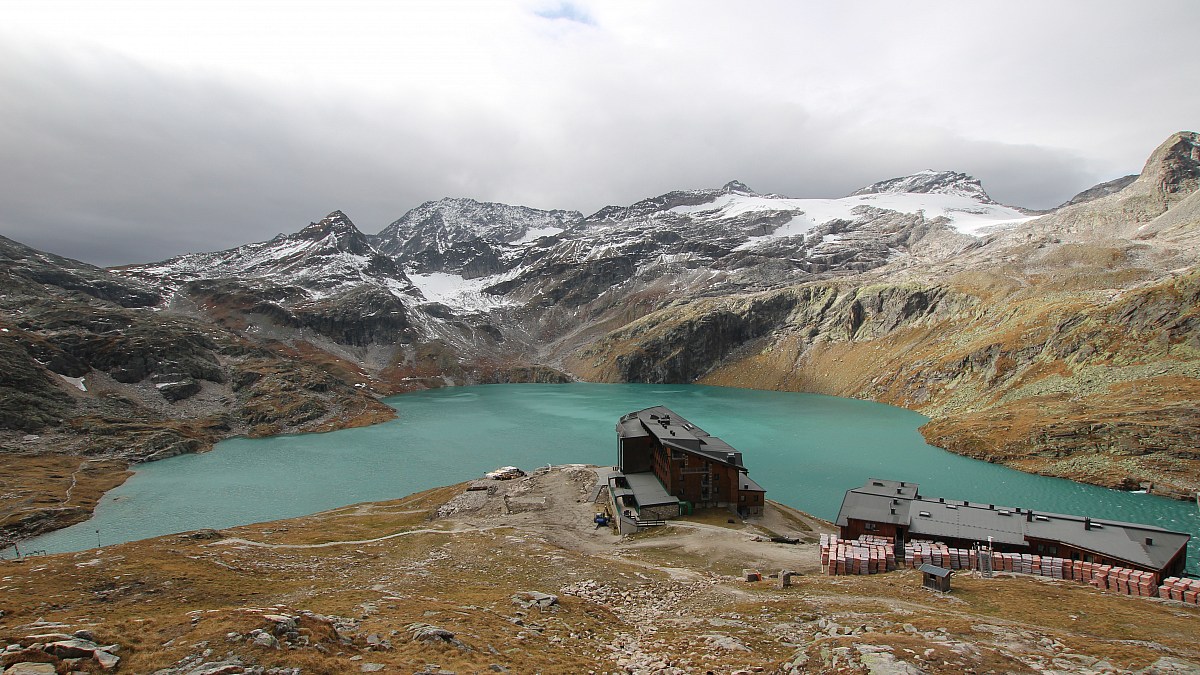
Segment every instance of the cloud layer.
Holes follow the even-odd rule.
[[[229,3],[35,3],[9,14],[0,35],[0,233],[36,247],[103,265],[158,260],[182,252],[225,248],[294,230],[340,207],[365,231],[374,232],[424,200],[458,196],[588,212],[675,189],[716,186],[736,177],[759,191],[799,196],[842,196],[867,183],[928,168],[961,170],[977,176],[997,201],[1031,207],[1051,207],[1092,184],[1138,170],[1152,148],[1173,132],[1194,126],[1200,103],[1188,30],[1200,17],[1196,3],[831,3],[583,2]]]

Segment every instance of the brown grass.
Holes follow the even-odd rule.
[[[736,574],[751,554],[732,548],[727,555],[686,548],[665,528],[629,543],[639,547],[590,553],[551,545],[539,531],[507,527],[493,530],[415,534],[373,543],[294,549],[264,549],[178,535],[91,551],[0,563],[0,640],[15,641],[31,631],[20,627],[40,618],[93,629],[102,642],[120,642],[123,672],[152,672],[198,652],[205,641],[217,656],[231,651],[263,667],[300,667],[311,673],[356,672],[361,659],[410,673],[432,662],[456,672],[482,672],[495,662],[514,672],[583,672],[616,668],[607,646],[621,635],[640,635],[639,644],[695,669],[725,672],[755,664],[771,668],[791,656],[796,638],[812,650],[850,643],[882,644],[922,654],[928,642],[901,630],[903,622],[966,642],[987,638],[975,627],[991,623],[1050,638],[1123,667],[1143,667],[1165,651],[1200,659],[1193,637],[1200,631],[1200,609],[1103,594],[1088,587],[1023,578],[976,579],[956,574],[950,599],[927,593],[912,572],[860,577],[799,576],[789,590],[731,580],[676,581],[659,567],[695,570],[697,580]],[[275,543],[312,543],[366,538],[426,525],[430,513],[463,488],[460,484],[384,503],[357,505],[307,517],[228,530],[224,534]],[[255,608],[290,613],[306,610],[360,620],[353,644],[341,644],[323,623],[302,622],[303,632],[327,649],[265,650],[225,636],[269,627]],[[986,648],[973,662],[939,646],[921,666],[932,673],[978,669],[1025,670],[1021,665]],[[814,639],[795,622],[804,617],[829,617],[846,626],[871,624],[863,636]],[[594,602],[560,593],[566,583],[591,579],[631,598],[630,604]],[[405,627],[414,622],[430,623],[454,632],[470,650],[412,642]],[[558,608],[524,610],[511,603],[511,595],[526,589],[560,594]],[[753,651],[726,653],[707,646],[705,636],[715,633],[735,636]],[[647,623],[630,607],[654,607],[669,593],[679,593],[653,621],[656,633],[638,633]],[[369,651],[365,639],[372,633],[392,642],[393,650]],[[711,510],[692,521],[724,525],[725,514]]]
[[[123,483],[132,473],[125,462],[117,460],[92,460],[66,455],[49,455],[5,454],[0,465],[0,531],[18,526],[21,521],[47,509],[56,509],[51,520],[57,527],[64,527],[87,519],[103,494]]]

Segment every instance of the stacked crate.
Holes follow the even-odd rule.
[[[1058,579],[1069,579],[1089,584],[1101,590],[1139,597],[1157,597],[1200,605],[1200,581],[1169,576],[1160,587],[1158,574],[1097,563],[1031,554],[992,552],[992,570],[1043,576]],[[916,568],[927,563],[950,569],[977,569],[977,552],[972,549],[954,549],[943,543],[917,540],[905,542],[903,558],[897,559],[890,539],[866,534],[854,541],[839,539],[836,535],[822,534],[820,544],[822,565],[828,575],[873,574],[896,570],[898,562],[905,567]]]
[[[1182,602],[1195,605],[1200,603],[1200,580],[1192,579],[1183,579],[1176,577],[1168,577],[1158,589],[1158,597]]]
[[[1100,589],[1134,596],[1151,597],[1159,594],[1158,575],[1154,573],[1088,562],[1063,560],[1064,577],[1089,584]]]
[[[905,567],[915,568],[927,563],[950,569],[973,569],[976,564],[976,555],[974,550],[966,549],[952,548],[943,543],[916,540],[905,543],[904,562]]]
[[[893,546],[890,540],[879,537],[865,536],[856,541],[843,540],[834,535],[822,535],[820,544],[822,565],[828,575],[869,574],[882,573],[896,569],[896,560]]]

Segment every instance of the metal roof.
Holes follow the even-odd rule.
[[[840,526],[848,525],[848,518],[852,517],[859,520],[907,525],[909,520],[909,501],[899,496],[885,496],[868,492],[861,492],[856,489],[846,492],[835,523]]]
[[[952,574],[952,570],[938,566],[926,563],[921,565],[918,569],[921,572],[931,574],[935,576],[944,578],[949,576]]]
[[[624,438],[643,437],[647,437],[650,435],[637,418],[629,419],[622,418],[617,425],[617,432],[619,437]]]
[[[1059,542],[1105,555],[1161,569],[1166,566],[1191,538],[1189,534],[1171,531],[1148,525],[1115,521],[1092,519],[1078,516],[1035,512],[1026,523],[1026,537]]]
[[[651,434],[664,446],[701,456],[709,460],[740,468],[742,467],[742,455],[723,440],[709,434],[664,406],[656,406],[629,413],[623,416],[615,427],[620,438],[644,437]]]
[[[990,535],[994,542],[1018,545],[1025,545],[1024,517],[1016,514],[1002,515],[1005,511],[990,510],[987,505],[973,505],[962,502],[942,501],[935,499],[914,499],[909,502],[910,534],[934,537],[951,537],[986,542]]]
[[[751,491],[764,492],[767,491],[747,475],[744,471],[739,474],[739,491]]]
[[[910,482],[871,478],[861,487],[854,490],[857,492],[892,497],[917,498],[918,484]]]
[[[907,526],[910,535],[931,538],[945,537],[985,542],[989,536],[997,543],[1025,545],[1032,539],[1060,543],[1154,569],[1163,569],[1187,544],[1192,535],[1143,524],[1094,519],[1075,515],[1035,512],[1027,509],[919,496],[917,484],[871,479],[864,486],[847,491],[835,522],[840,526],[848,525],[848,518]]]
[[[651,472],[626,473],[624,475],[639,507],[645,507],[669,504],[675,504],[679,501],[676,497],[669,495],[657,477]]]

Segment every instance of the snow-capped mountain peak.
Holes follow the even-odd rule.
[[[311,223],[294,235],[281,235],[275,240],[305,241],[314,242],[321,246],[358,255],[371,255],[375,252],[368,239],[341,210],[335,210],[318,222]]]
[[[759,194],[740,181],[735,179],[728,182],[721,189],[721,193],[738,193],[752,195]]]
[[[265,285],[289,290],[284,295],[295,295],[295,291],[304,289],[294,300],[322,298],[364,284],[385,288],[389,293],[401,295],[415,291],[411,282],[391,259],[377,251],[366,237],[342,211],[334,211],[320,221],[312,223],[294,234],[281,234],[268,241],[248,244],[224,251],[183,255],[155,264],[132,266],[118,271],[122,275],[155,281],[171,291],[191,281],[218,279],[238,279],[250,285]]]
[[[523,243],[561,232],[582,218],[580,212],[561,210],[542,210],[528,207],[478,201],[466,198],[445,198],[423,203],[389,225],[375,237],[379,250],[392,255],[414,254],[426,251],[441,253],[460,243],[481,239],[502,243]]]
[[[868,194],[941,194],[965,197],[987,204],[995,203],[986,192],[978,179],[964,173],[948,171],[925,170],[908,176],[894,178],[878,182],[853,192],[851,196],[858,196]]]

